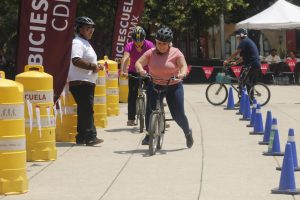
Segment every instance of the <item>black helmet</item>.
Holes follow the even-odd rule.
[[[243,28],[241,28],[237,30],[236,29],[235,34],[236,36],[245,37],[249,34],[248,33],[247,29]]]
[[[134,30],[132,32],[131,36],[133,41],[137,42],[141,42],[145,40],[146,35],[145,31],[142,27],[138,26],[136,26]]]
[[[90,17],[83,16],[81,17],[76,18],[75,22],[76,28],[77,33],[79,31],[79,27],[80,28],[84,25],[90,25],[95,26],[95,24],[92,19],[88,18]]]
[[[158,40],[162,42],[171,42],[173,38],[173,33],[171,29],[167,27],[163,27],[159,29],[156,34],[156,40]]]

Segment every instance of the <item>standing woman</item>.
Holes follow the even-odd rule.
[[[71,93],[74,98],[77,105],[77,127],[76,144],[85,144],[88,146],[93,146],[97,144],[101,143],[105,140],[97,138],[97,132],[94,123],[94,109],[93,111],[94,101],[95,84],[98,76],[98,71],[103,69],[103,66],[97,63],[97,56],[92,46],[90,45],[89,40],[91,39],[95,29],[95,24],[92,19],[84,16],[77,18],[75,26],[76,35],[72,43],[72,47],[71,60],[69,72],[68,76],[69,88]]]
[[[141,56],[145,52],[150,49],[154,47],[154,45],[151,41],[144,39],[146,38],[146,34],[143,28],[139,26],[136,26],[131,35],[133,41],[126,44],[123,57],[121,63],[122,74],[125,75],[130,74],[134,76],[138,75],[135,68],[135,63]],[[138,93],[138,80],[131,77],[129,77],[128,85],[129,89],[128,98],[128,117],[127,126],[134,126],[136,125],[135,121],[136,111],[136,101]],[[130,63],[128,69],[126,68],[128,64],[129,61]],[[148,67],[147,66],[143,67],[148,71]]]
[[[148,65],[149,69],[149,73],[153,78],[153,83],[151,82],[148,85],[147,94],[148,92],[148,101],[146,111],[146,129],[148,132],[151,111],[155,109],[156,105],[156,98],[158,94],[153,88],[153,84],[158,85],[163,88],[166,87],[167,82],[162,80],[167,80],[172,77],[176,76],[180,79],[186,78],[187,70],[187,64],[184,56],[179,49],[172,46],[173,33],[171,29],[167,27],[163,27],[158,30],[156,34],[156,48],[153,48],[144,53],[142,57],[137,61],[135,66],[138,72],[143,76],[148,73],[142,67]],[[173,118],[176,122],[182,129],[185,135],[186,139],[186,144],[189,149],[193,146],[193,140],[192,131],[189,126],[188,120],[185,114],[184,105],[184,92],[182,82],[182,80],[171,80],[171,81],[165,94],[166,100],[171,114]],[[149,135],[146,135],[142,143],[145,145],[149,144]],[[162,104],[163,99],[161,99]]]

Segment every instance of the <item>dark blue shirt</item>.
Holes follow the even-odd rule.
[[[249,66],[249,65],[256,68],[259,68],[260,66],[259,56],[258,49],[256,45],[252,40],[247,37],[243,39],[242,39],[238,46],[238,49],[241,49],[241,53],[240,53],[243,58],[244,64],[245,66]]]

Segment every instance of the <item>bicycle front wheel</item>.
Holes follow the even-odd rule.
[[[157,145],[157,149],[160,150],[162,148],[163,144],[163,142],[165,130],[166,126],[165,128],[165,116],[163,115],[161,115],[159,121],[160,132],[158,133],[160,133],[158,137]]]
[[[143,98],[139,97],[138,96],[136,103],[136,107],[137,119],[139,123],[139,129],[140,133],[142,133],[144,128],[144,123],[145,107],[145,102]]]
[[[228,91],[225,85],[224,84],[216,83],[212,83],[210,84],[209,84],[206,90],[206,98],[210,104],[211,103],[213,105],[219,105],[223,104],[226,100],[228,96]]]
[[[254,97],[260,105],[263,106],[267,104],[269,102],[271,95],[269,88],[265,84],[261,83],[256,83],[250,90],[249,92],[251,101],[252,101]]]
[[[150,116],[149,132],[149,152],[150,156],[154,155],[155,154],[157,150],[158,138],[160,134],[159,119],[159,115],[156,113],[152,113]]]

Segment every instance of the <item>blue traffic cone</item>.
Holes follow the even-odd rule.
[[[254,130],[248,134],[252,135],[263,135],[264,133],[263,123],[261,111],[261,107],[260,104],[257,104],[255,119],[254,124]]]
[[[300,167],[298,166],[297,155],[296,146],[294,133],[294,129],[290,128],[288,134],[288,138],[287,143],[290,143],[292,148],[293,163],[294,165],[294,171],[300,171]],[[280,167],[275,168],[278,170],[279,170],[283,169]]]
[[[239,111],[235,114],[240,115],[244,114],[243,113],[244,107],[244,102],[245,98],[243,97],[245,97],[245,93],[244,88],[241,93],[240,104]]]
[[[234,105],[234,100],[232,88],[231,86],[229,89],[229,92],[227,102],[227,107],[223,109],[226,110],[235,110]]]
[[[300,190],[296,188],[295,178],[294,173],[294,168],[292,150],[292,145],[289,143],[287,143],[285,148],[285,152],[286,152],[284,156],[281,174],[280,176],[280,180],[279,187],[277,188],[272,189],[271,192],[273,194],[286,194],[295,195],[300,194]]]
[[[247,127],[254,127],[254,123],[256,112],[257,103],[256,99],[253,99],[253,103],[251,111],[251,115],[250,124],[247,125]]]
[[[248,94],[245,94],[244,107],[243,117],[239,119],[245,121],[250,121],[251,117],[250,101],[250,96],[249,98]]]
[[[280,145],[279,134],[277,126],[277,120],[278,119],[274,118],[272,120],[272,126],[269,139],[268,150],[267,152],[263,152],[263,155],[268,156],[283,156],[284,154],[280,149]]]
[[[264,132],[263,141],[260,141],[259,144],[262,145],[268,145],[269,143],[270,134],[272,126],[272,116],[271,111],[267,111],[267,115],[265,123],[265,130]]]

